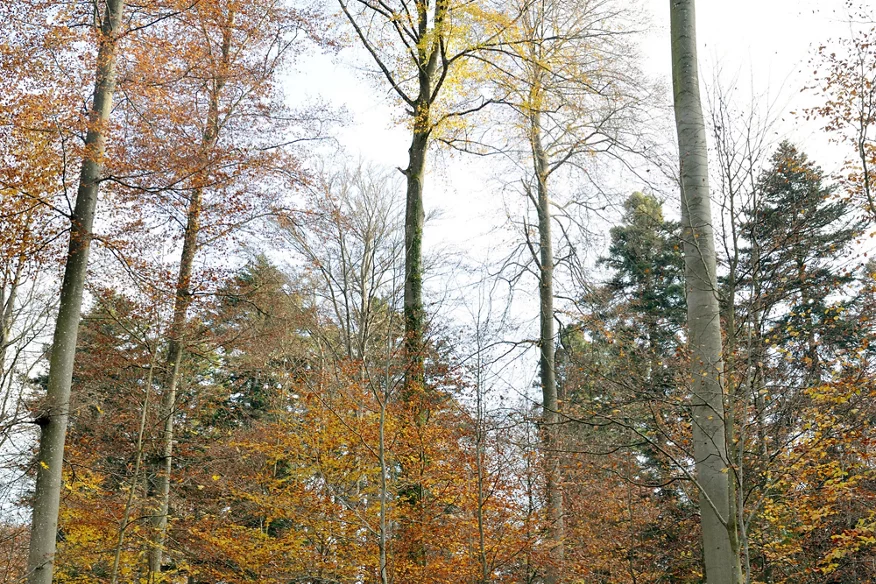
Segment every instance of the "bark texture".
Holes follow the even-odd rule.
[[[425,323],[422,293],[423,270],[422,261],[422,243],[424,220],[423,189],[429,140],[429,130],[422,127],[415,130],[409,150],[409,164],[405,172],[407,184],[405,220],[405,261],[404,312],[406,347],[408,358],[405,381],[405,389],[408,394],[424,387],[424,331]],[[424,105],[421,115],[428,119],[428,105]]]
[[[116,83],[117,42],[124,5],[123,0],[108,0],[101,26],[96,68],[96,80],[75,207],[71,219],[71,231],[67,259],[61,288],[59,309],[52,345],[46,398],[36,422],[40,427],[40,435],[27,576],[29,584],[52,584],[62,477],[63,454],[69,415],[72,377],[92,230],[105,154],[106,134]]]
[[[543,410],[542,415],[546,489],[548,531],[547,536],[549,542],[551,560],[546,569],[545,584],[555,584],[561,581],[562,567],[564,559],[564,508],[559,455],[559,406],[555,368],[554,286],[553,281],[554,262],[551,227],[551,211],[548,184],[549,165],[542,141],[542,130],[539,111],[532,111],[530,115],[530,140],[537,186],[537,205],[539,240],[539,262],[540,334],[539,342],[540,352],[540,380],[542,388]]]
[[[727,453],[724,406],[722,346],[716,272],[716,255],[709,194],[706,134],[700,99],[697,62],[694,0],[670,0],[674,105],[680,155],[681,201],[693,401],[692,405],[694,454],[699,492],[706,580],[710,584],[736,584],[740,573],[738,560],[731,544],[731,475]]]

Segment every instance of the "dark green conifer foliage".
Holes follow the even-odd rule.
[[[756,273],[753,307],[761,313],[762,333],[768,342],[786,345],[804,366],[803,375],[808,385],[821,381],[824,342],[830,339],[837,308],[830,298],[854,279],[847,258],[850,246],[863,227],[848,203],[837,196],[834,185],[826,184],[823,171],[792,144],[786,141],[781,143],[771,159],[771,165],[762,173],[757,186],[759,204],[746,214],[743,230],[749,240],[746,262]]]
[[[634,317],[635,339],[645,347],[651,367],[651,384],[653,389],[666,390],[669,379],[662,362],[676,350],[676,335],[686,319],[683,274],[683,259],[679,242],[680,224],[664,219],[661,203],[654,196],[635,192],[624,203],[625,215],[621,224],[611,229],[609,255],[599,261],[613,270],[607,289],[616,297],[620,297],[626,305],[626,313]]]

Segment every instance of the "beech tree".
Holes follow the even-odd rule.
[[[694,456],[698,484],[706,578],[710,584],[735,583],[742,581],[737,539],[726,438],[722,343],[716,269],[715,240],[712,221],[708,175],[708,159],[705,124],[700,100],[695,21],[694,0],[670,0],[674,106],[680,156],[681,201],[689,343],[691,355],[691,378]]]
[[[519,163],[527,176],[523,181],[526,197],[536,211],[537,241],[530,241],[529,224],[524,220],[525,248],[530,256],[523,264],[533,266],[539,281],[539,369],[542,394],[542,431],[545,443],[547,523],[554,556],[546,568],[546,582],[553,583],[562,579],[564,517],[559,455],[562,404],[558,394],[555,351],[557,345],[555,303],[555,270],[562,263],[577,263],[575,244],[567,241],[555,252],[555,222],[566,239],[571,238],[568,225],[579,207],[586,209],[582,186],[564,202],[555,183],[565,179],[585,184],[594,177],[597,157],[613,156],[622,151],[635,151],[641,137],[634,132],[636,114],[646,93],[637,75],[636,56],[629,43],[631,16],[613,2],[569,2],[557,0],[546,2],[517,2],[512,9],[522,15],[507,33],[507,47],[503,47],[504,59],[494,59],[496,101],[511,107],[513,136],[527,145]],[[492,151],[482,140],[469,146],[482,153]]]
[[[36,420],[40,428],[40,440],[28,567],[29,584],[50,584],[52,579],[62,475],[65,436],[68,421],[72,377],[78,327],[98,192],[105,154],[106,132],[111,112],[115,83],[118,44],[122,26],[123,0],[107,0],[100,18],[95,20],[94,26],[98,42],[98,50],[95,68],[95,86],[75,207],[70,221],[70,241],[63,281],[61,287],[59,309],[52,347],[46,397]]]
[[[747,450],[753,426],[762,428],[757,419],[753,422],[750,410],[763,411],[764,395],[757,388],[761,337],[755,332],[759,327],[757,306],[763,290],[758,266],[759,242],[745,226],[747,217],[756,222],[761,213],[762,200],[757,183],[773,145],[771,141],[777,114],[768,96],[753,96],[741,106],[737,99],[738,92],[729,84],[723,85],[717,74],[707,95],[708,119],[713,147],[712,181],[719,195],[720,229],[718,249],[724,253],[717,263],[726,270],[720,277],[722,322],[725,335],[725,409],[728,451],[732,463],[729,471],[733,480],[734,504],[741,560],[747,583],[752,577],[750,538],[748,532],[758,504],[752,497],[753,487],[761,481],[761,472],[768,464],[766,455],[753,464]]]
[[[468,64],[476,54],[499,45],[502,34],[513,19],[475,3],[450,0],[396,0],[389,2],[370,0],[338,0],[344,15],[364,48],[372,59],[394,95],[402,102],[411,133],[408,162],[402,172],[406,179],[405,230],[405,283],[404,304],[406,347],[410,364],[405,383],[408,393],[421,390],[424,383],[424,360],[426,317],[423,301],[423,259],[424,189],[426,182],[427,156],[431,143],[447,126],[488,105],[488,101],[477,95],[467,95],[462,89]]]
[[[303,179],[293,148],[299,140],[315,138],[319,133],[306,125],[320,115],[310,111],[292,112],[279,102],[278,75],[304,48],[309,39],[321,44],[318,13],[306,8],[297,9],[270,1],[241,3],[229,2],[196,3],[168,15],[141,37],[136,56],[124,64],[126,126],[134,130],[125,136],[126,151],[136,154],[114,167],[112,178],[126,197],[117,209],[127,212],[107,237],[128,266],[163,293],[169,280],[171,315],[166,333],[167,346],[160,391],[162,434],[159,462],[150,468],[155,482],[153,522],[155,535],[149,556],[149,571],[160,580],[170,506],[177,399],[187,343],[193,340],[186,316],[196,298],[215,291],[210,282],[216,275],[197,268],[209,249],[222,246],[242,226],[278,209],[279,191]],[[171,277],[155,267],[165,260],[142,246],[142,240],[156,242],[155,233],[179,242],[179,261]]]

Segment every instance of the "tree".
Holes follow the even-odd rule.
[[[574,224],[578,208],[588,209],[581,185],[564,205],[557,182],[563,179],[585,183],[592,179],[597,155],[617,156],[618,151],[634,151],[639,138],[633,130],[637,111],[645,92],[635,75],[637,71],[636,56],[628,42],[631,15],[610,1],[576,2],[553,0],[544,2],[517,1],[512,9],[521,16],[507,34],[507,45],[501,48],[504,58],[494,60],[496,101],[505,104],[512,111],[511,138],[527,144],[519,165],[525,169],[524,191],[536,214],[537,241],[530,241],[529,225],[524,219],[524,233],[529,257],[525,265],[533,265],[539,281],[539,367],[542,396],[542,431],[545,442],[548,536],[554,547],[552,560],[546,567],[546,582],[553,583],[561,579],[563,559],[563,497],[559,468],[560,432],[562,401],[559,397],[556,376],[555,270],[563,263],[577,264],[575,244],[566,241],[555,251],[555,222],[566,240],[570,238],[569,228],[560,221]],[[483,143],[463,144],[482,152],[490,152]]]
[[[725,421],[722,346],[716,271],[715,245],[710,204],[706,134],[699,93],[694,0],[670,0],[674,106],[680,156],[681,202],[690,353],[694,452],[699,493],[706,578],[711,584],[735,583],[742,579],[737,551],[735,517],[732,508]]]
[[[305,273],[311,274],[316,307],[328,326],[315,327],[313,334],[330,357],[324,367],[342,379],[351,374],[359,391],[368,391],[378,411],[376,448],[369,449],[377,459],[379,509],[376,525],[365,524],[376,535],[379,555],[377,573],[381,584],[390,583],[390,526],[390,464],[387,445],[387,428],[396,394],[397,353],[399,349],[395,340],[399,326],[396,307],[403,283],[402,221],[394,194],[400,190],[390,176],[376,168],[360,166],[354,169],[346,168],[318,177],[311,199],[309,218],[280,219],[281,233],[290,246],[305,262]],[[367,465],[367,458],[359,462],[359,466]]]
[[[777,456],[781,471],[771,483],[757,537],[763,541],[763,579],[779,583],[809,583],[829,581],[844,584],[872,580],[874,576],[873,558],[876,547],[876,525],[871,506],[875,496],[872,456],[864,445],[872,433],[873,391],[872,378],[862,376],[861,366],[868,362],[850,354],[843,361],[849,368],[829,383],[804,390],[808,398],[801,416],[803,429],[796,441]]]
[[[715,164],[710,167],[720,195],[721,234],[719,247],[724,253],[718,264],[727,270],[718,278],[721,288],[722,318],[725,334],[725,407],[727,443],[732,463],[730,470],[733,480],[735,514],[746,583],[751,581],[751,550],[748,529],[756,513],[747,512],[749,507],[755,511],[758,505],[751,495],[763,480],[762,470],[769,464],[761,446],[755,458],[747,455],[751,439],[750,428],[757,428],[754,433],[762,435],[761,417],[751,418],[751,409],[762,411],[763,394],[757,386],[762,339],[756,331],[760,328],[756,306],[762,286],[758,263],[757,241],[743,228],[747,217],[757,222],[762,202],[758,192],[757,183],[772,147],[772,127],[776,119],[773,105],[762,96],[752,96],[749,102],[741,107],[736,103],[734,90],[722,85],[717,75],[708,97],[709,119]]]
[[[557,367],[567,402],[564,416],[569,420],[563,443],[570,459],[566,466],[567,503],[586,512],[586,520],[574,514],[568,519],[575,535],[569,537],[568,547],[581,565],[610,572],[612,581],[700,581],[702,568],[698,542],[695,481],[686,461],[692,460],[686,371],[689,367],[684,348],[684,326],[685,314],[680,224],[663,218],[662,205],[652,196],[634,192],[626,201],[622,223],[612,228],[608,253],[598,262],[612,269],[604,285],[583,292],[574,305],[578,311],[575,320],[563,329]],[[588,535],[588,530],[616,521],[615,517],[625,518],[610,538],[600,535]],[[587,550],[599,550],[593,564],[588,566]],[[601,492],[611,483],[610,492]]]
[[[448,125],[469,113],[481,110],[489,103],[483,99],[452,90],[463,86],[467,65],[477,53],[498,45],[508,17],[500,16],[477,4],[452,0],[395,0],[388,2],[373,0],[338,0],[344,14],[362,45],[370,55],[395,96],[401,100],[410,126],[411,142],[407,167],[401,171],[406,179],[405,234],[405,284],[404,303],[406,347],[409,363],[405,384],[407,393],[415,393],[423,389],[426,316],[422,297],[423,268],[422,247],[427,154],[432,141]]]
[[[642,338],[648,347],[650,368],[648,384],[656,396],[662,394],[666,385],[672,383],[671,371],[665,370],[663,361],[674,353],[676,336],[683,323],[684,301],[683,274],[683,260],[678,246],[679,224],[664,219],[661,204],[652,196],[635,192],[624,203],[625,214],[623,224],[611,228],[609,254],[599,261],[615,271],[607,284],[611,293],[618,294],[630,305],[629,309],[643,322]]]
[[[849,204],[836,196],[833,187],[824,184],[823,172],[790,142],[781,142],[771,158],[769,167],[763,171],[757,183],[758,208],[745,214],[741,228],[751,246],[746,263],[755,262],[759,280],[757,303],[752,309],[758,311],[757,319],[764,328],[758,335],[773,342],[794,345],[793,351],[804,374],[801,385],[817,385],[824,377],[821,352],[830,345],[820,341],[819,336],[829,337],[831,329],[830,303],[828,298],[852,280],[851,271],[837,264],[860,232],[861,224],[853,218]]]
[[[148,455],[147,445],[153,438],[148,430],[158,423],[151,404],[154,396],[155,366],[159,357],[160,323],[156,313],[159,304],[147,297],[128,296],[112,290],[90,286],[95,303],[83,317],[78,338],[77,357],[73,380],[78,390],[71,398],[71,420],[65,452],[64,495],[60,511],[58,562],[54,578],[61,583],[84,577],[104,578],[112,583],[139,573],[138,557],[150,535],[147,523],[141,519],[149,511],[144,506],[144,463]]]
[[[107,0],[102,17],[94,20],[98,45],[95,87],[90,113],[75,209],[71,217],[69,245],[52,348],[46,398],[36,421],[41,429],[28,566],[28,580],[30,584],[50,584],[52,579],[62,475],[64,445],[69,413],[70,394],[77,335],[95,212],[105,153],[106,131],[110,116],[115,85],[117,50],[122,24],[123,0]]]
[[[805,111],[808,118],[820,118],[824,123],[824,129],[831,133],[834,141],[847,147],[855,153],[846,160],[841,183],[851,197],[859,203],[871,221],[876,220],[876,142],[876,45],[876,29],[863,27],[858,24],[852,27],[852,36],[831,44],[820,45],[815,56],[812,60],[817,68],[814,87],[824,99],[823,103]],[[869,11],[865,8],[854,10],[852,2],[847,2],[851,21],[859,23],[867,20]]]
[[[793,464],[795,446],[807,433],[808,421],[800,415],[809,407],[814,389],[834,380],[846,353],[867,335],[866,317],[845,297],[854,283],[851,248],[862,227],[849,202],[838,197],[833,185],[826,184],[821,170],[793,145],[785,141],[778,146],[769,161],[754,182],[750,201],[738,212],[739,255],[734,312],[739,315],[740,338],[745,340],[737,346],[741,371],[735,394],[736,442],[733,471],[736,478],[738,523],[746,572],[759,571],[767,580],[780,568],[775,562],[773,535],[766,536],[770,523],[761,507],[770,506],[774,491],[782,489],[785,465]]]

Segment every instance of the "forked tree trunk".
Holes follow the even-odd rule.
[[[96,67],[96,80],[75,207],[71,219],[71,230],[67,259],[60,294],[60,302],[52,346],[46,399],[36,421],[40,428],[40,435],[27,576],[29,584],[51,584],[56,544],[64,447],[68,422],[73,368],[92,231],[105,155],[106,132],[116,83],[116,54],[124,0],[107,0],[101,28]]]
[[[413,127],[408,166],[404,171],[407,183],[405,223],[405,270],[404,303],[406,346],[408,365],[405,377],[405,393],[409,395],[424,388],[425,313],[422,296],[423,265],[422,254],[422,243],[424,220],[423,188],[425,181],[426,161],[433,125],[431,106],[436,97],[434,93],[437,81],[439,58],[444,42],[444,22],[450,6],[446,0],[436,0],[432,11],[427,2],[416,2],[419,41],[417,51],[418,94],[413,103]],[[434,25],[429,26],[430,17]]]
[[[699,493],[706,578],[707,584],[738,584],[741,573],[738,557],[731,543],[731,474],[726,442],[723,383],[722,345],[716,272],[715,246],[709,195],[707,151],[705,126],[700,102],[696,45],[694,0],[670,0],[673,83],[676,124],[680,154],[681,201],[693,401],[692,405],[694,452]]]

